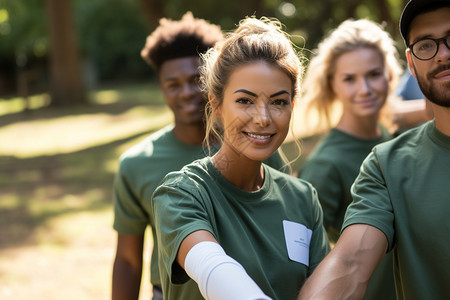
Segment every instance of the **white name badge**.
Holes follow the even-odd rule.
[[[283,220],[283,225],[285,237],[286,244],[288,252],[288,257],[292,260],[303,264],[309,267],[309,251],[311,238],[312,234],[312,230],[309,229],[305,226],[299,223]]]

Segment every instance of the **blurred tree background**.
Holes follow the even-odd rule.
[[[250,15],[276,17],[286,25],[286,30],[297,37],[293,40],[298,46],[313,49],[328,30],[348,18],[369,18],[383,24],[396,40],[401,41],[398,31],[398,21],[401,10],[407,0],[323,0],[316,1],[298,0],[283,1],[279,0],[218,1],[202,0],[90,0],[0,0],[0,96],[17,95],[24,97],[34,93],[51,91],[51,105],[61,105],[78,104],[86,101],[85,92],[91,88],[107,83],[138,81],[155,79],[153,72],[142,60],[139,54],[147,35],[157,26],[159,18],[164,17],[178,19],[189,9],[195,16],[207,19],[219,25],[225,30],[232,30],[241,18]],[[399,43],[399,50],[404,51],[403,44]],[[305,51],[306,57],[310,53]]]
[[[93,299],[110,299],[110,282],[116,235],[113,229],[112,186],[120,154],[158,129],[172,122],[172,115],[162,99],[153,70],[141,59],[140,52],[147,36],[157,25],[161,17],[179,19],[188,9],[196,16],[220,25],[224,31],[233,30],[241,18],[252,15],[278,18],[293,37],[294,42],[308,57],[327,31],[349,17],[368,18],[385,24],[387,29],[398,42],[400,53],[405,50],[397,29],[401,9],[407,0],[245,0],[216,1],[210,0],[0,0],[0,299]],[[141,299],[152,299],[149,278],[150,251],[145,251]],[[308,153],[320,135],[302,137],[303,153]],[[152,245],[152,238],[146,238],[148,250]],[[284,150],[288,155],[291,146],[288,142]]]

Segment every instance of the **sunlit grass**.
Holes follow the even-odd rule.
[[[166,107],[156,86],[147,84],[115,88],[91,92],[93,104],[73,109],[73,113],[67,113],[68,108],[54,109],[49,107],[37,109],[30,114],[20,115],[20,104],[17,99],[0,99],[1,106],[11,113],[0,117],[4,125],[0,127],[0,169],[0,223],[3,227],[2,233],[12,226],[9,222],[14,222],[18,232],[28,232],[37,223],[62,213],[88,210],[111,206],[112,192],[112,177],[117,169],[119,155],[137,141],[171,121],[171,115]],[[38,104],[44,96],[29,97]],[[5,235],[0,240],[0,248],[7,239]],[[9,240],[14,244],[21,238]],[[27,236],[21,236],[23,241],[27,240]]]
[[[20,97],[4,98],[0,98],[0,116],[8,114],[16,113],[21,112],[26,108],[31,109],[29,110],[34,110],[45,107],[49,105],[50,101],[48,94],[39,94],[31,96],[27,99]]]
[[[134,84],[126,85],[118,87],[110,88],[104,88],[90,93],[90,97],[89,98],[92,103],[101,104],[108,104],[117,102],[122,101],[132,101],[147,105],[149,104],[154,105],[163,104],[164,102],[158,86],[156,83],[149,83],[145,84]]]
[[[11,124],[0,128],[0,140],[5,141],[14,141],[14,143],[6,142],[0,143],[0,155],[6,155],[24,158],[43,155],[53,155],[59,153],[68,153],[94,146],[99,144],[103,144],[135,134],[142,132],[153,130],[165,125],[171,121],[171,115],[169,111],[166,107],[151,107],[141,106],[129,110],[117,115],[109,115],[105,113],[101,113],[71,116],[66,116],[45,120],[37,120],[25,121],[18,124]]]
[[[113,177],[117,169],[119,155],[138,141],[171,121],[171,115],[155,85],[138,85],[102,89],[90,93],[90,104],[73,107],[47,107],[46,95],[29,97],[30,110],[25,113],[23,98],[0,99],[0,173],[0,299],[61,299],[61,295],[66,299],[110,299],[111,274],[116,240],[116,234],[112,227],[113,220],[112,197]],[[151,241],[148,237],[146,245],[145,265],[141,293],[145,299],[151,299],[148,270]]]
[[[53,117],[24,119],[16,123],[11,123],[0,128],[0,155],[13,156],[23,158],[44,155],[52,155],[60,153],[68,153],[77,151],[97,145],[107,143],[140,133],[157,129],[171,122],[172,116],[168,108],[162,102],[161,95],[146,86],[139,89],[109,90],[103,90],[92,93],[93,102],[100,105],[100,109],[96,108],[93,113],[88,107],[75,109],[74,114],[64,114],[59,116],[57,112],[52,113]],[[123,110],[113,114],[109,113],[106,108],[102,111],[101,106],[119,102],[119,98],[124,104],[135,103],[135,106],[124,106]],[[12,101],[7,111],[13,111],[18,109],[14,99],[0,101],[4,106],[6,102]]]
[[[100,91],[95,94],[93,98],[94,102],[100,104],[108,104],[117,102],[119,99],[119,94],[117,91],[111,90],[107,90],[103,91]]]
[[[138,84],[121,86],[114,88],[106,88],[90,91],[88,97],[90,103],[101,105],[115,103],[121,101],[136,101],[142,104],[151,104],[155,105],[164,103],[156,83],[148,83],[146,84]],[[32,110],[40,109],[46,107],[50,104],[50,97],[48,93],[42,93],[40,94],[32,95],[26,98],[20,97],[8,97],[0,98],[0,116],[15,113],[19,113],[27,109]]]
[[[2,194],[2,198],[0,202],[0,210],[5,209],[9,209],[14,208],[18,206],[20,201],[19,200],[13,193],[10,193],[6,194]]]
[[[113,259],[115,242],[113,238],[114,232],[110,225],[112,221],[112,214],[108,209],[103,211],[70,213],[56,217],[37,229],[35,235],[36,241],[35,245],[4,252],[0,259],[0,278],[1,284],[0,299],[109,299],[110,287],[109,280],[111,272],[111,263]]]

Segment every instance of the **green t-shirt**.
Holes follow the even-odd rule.
[[[327,135],[321,140],[303,167],[299,175],[303,179],[310,182],[317,190],[324,215],[324,224],[331,242],[336,243],[340,235],[340,231],[348,205],[352,202],[351,187],[359,172],[361,164],[370,152],[373,147],[392,138],[386,128],[380,125],[381,135],[379,138],[367,140],[355,137],[335,128],[331,129]],[[393,256],[390,252],[383,259],[370,281],[364,300],[395,299],[395,287],[393,273]]]
[[[382,134],[379,138],[367,140],[355,137],[335,128],[331,129],[327,135],[322,139],[306,161],[299,173],[299,177],[309,182],[317,189],[324,216],[324,225],[328,233],[330,240],[334,243],[337,241],[344,218],[346,209],[352,201],[350,190],[351,186],[358,175],[361,164],[375,145],[393,138],[384,127],[380,126]]]
[[[375,147],[363,164],[360,173],[351,189],[355,201],[348,207],[343,227],[358,223],[368,224],[378,228],[386,235],[389,245],[389,251],[393,250],[394,258],[394,274],[398,299],[448,299],[450,292],[450,217],[450,138],[437,130],[433,120],[421,126],[408,131],[393,140]]]
[[[294,299],[304,281],[329,251],[329,245],[322,222],[322,213],[316,192],[309,183],[273,169],[263,164],[264,168],[265,180],[261,190],[250,192],[239,189],[224,178],[207,157],[185,167],[179,172],[170,173],[148,203],[153,209],[159,246],[159,262],[163,291],[165,299],[202,299],[196,283],[189,277],[176,261],[176,255],[183,239],[193,231],[204,230],[211,232],[229,256],[241,263],[249,275],[267,295],[275,299]],[[308,265],[289,259],[283,221],[293,222],[297,236],[288,242],[296,243],[302,233],[310,233],[310,244],[302,250],[309,256]]]
[[[151,135],[125,152],[120,158],[119,169],[115,177],[114,186],[114,228],[119,234],[132,235],[143,235],[148,224],[150,224],[154,236],[153,220],[143,206],[143,199],[150,198],[154,191],[166,174],[173,171],[178,171],[185,165],[195,160],[206,156],[207,152],[203,149],[201,145],[191,145],[183,143],[173,135],[173,124],[165,127]],[[154,285],[160,285],[159,273],[157,262],[157,239],[153,238],[154,242],[150,268],[151,268],[151,283]],[[267,163],[275,168],[281,168],[285,165],[278,153],[277,153],[267,160]]]

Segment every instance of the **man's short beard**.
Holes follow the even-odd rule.
[[[426,74],[426,78],[419,76],[415,66],[413,66],[417,77],[417,81],[422,92],[427,99],[431,102],[439,106],[446,107],[450,107],[450,82],[448,82],[444,85],[442,90],[440,90],[434,86],[432,79],[435,75],[436,71]],[[450,68],[449,64],[446,68]]]

